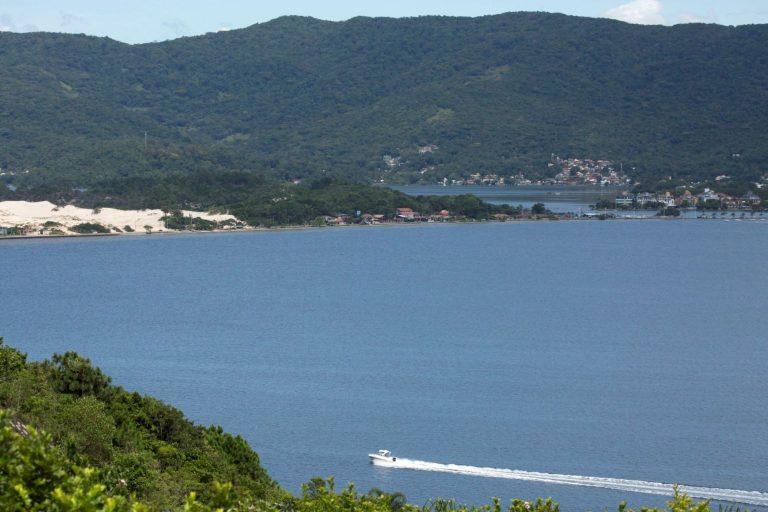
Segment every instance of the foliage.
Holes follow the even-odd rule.
[[[199,218],[190,218],[182,213],[181,208],[228,212],[254,226],[305,225],[324,215],[335,217],[341,213],[353,214],[357,211],[394,217],[397,208],[408,207],[427,216],[447,209],[455,218],[485,219],[496,213],[503,213],[514,216],[521,215],[521,208],[491,205],[472,195],[414,197],[383,187],[338,182],[330,179],[312,181],[306,184],[279,184],[266,181],[253,173],[233,171],[220,173],[204,172],[188,174],[174,174],[162,177],[135,177],[105,180],[98,183],[84,193],[65,188],[56,190],[55,195],[67,201],[92,207],[107,206],[132,209],[161,208],[167,212],[163,219],[169,229],[190,229],[207,230],[216,227],[215,223]],[[145,226],[146,231],[151,233],[151,226]]]
[[[58,34],[0,34],[0,63],[4,78],[0,93],[3,179],[23,190],[43,191],[58,184],[85,189],[104,179],[137,176],[163,177],[173,173],[243,171],[281,182],[326,177],[360,182],[420,180],[422,169],[436,167],[423,176],[463,176],[474,172],[546,174],[550,154],[621,161],[650,187],[666,176],[711,178],[724,173],[742,181],[758,179],[768,155],[764,126],[768,125],[768,68],[765,53],[768,25],[728,27],[715,25],[637,26],[606,19],[593,19],[541,13],[511,13],[475,18],[425,17],[404,19],[358,18],[339,23],[289,16],[243,29],[158,43],[131,46],[104,38]],[[0,185],[1,197],[15,197],[13,191]],[[439,149],[421,154],[418,148],[432,144]]]
[[[155,399],[126,391],[111,384],[110,379],[87,359],[73,352],[52,356],[51,361],[27,363],[24,355],[0,343],[0,409],[7,409],[13,419],[42,428],[50,434],[46,446],[51,445],[58,464],[52,470],[63,476],[86,478],[79,469],[61,470],[66,461],[79,468],[93,467],[99,470],[88,474],[87,485],[80,489],[85,497],[94,485],[103,486],[103,493],[94,491],[94,498],[139,496],[141,501],[153,509],[181,508],[192,492],[205,503],[215,503],[224,489],[239,502],[281,501],[285,494],[263,469],[258,456],[242,438],[229,435],[218,427],[204,428],[190,423],[180,411]],[[0,476],[0,493],[3,484]]]
[[[692,498],[684,494],[680,493],[679,488],[675,485],[673,498],[667,501],[668,512],[710,512],[710,505],[708,500],[696,503]],[[622,502],[618,507],[619,512],[636,512],[632,509],[627,507],[626,502]],[[654,508],[642,508],[640,512],[662,512],[662,509]]]
[[[296,512],[313,512],[317,511],[328,512],[338,511],[359,512],[391,512],[397,510],[405,512],[416,512],[419,508],[405,503],[400,497],[401,495],[388,494],[377,490],[373,490],[367,494],[359,494],[351,483],[339,493],[335,492],[335,482],[333,478],[326,479],[315,478],[302,486],[302,497],[294,501],[293,508]]]
[[[4,339],[0,336],[0,381],[10,378],[14,374],[24,368],[26,363],[26,355],[11,347],[4,345]]]
[[[657,212],[657,216],[664,217],[680,217],[681,213],[679,208],[672,206],[664,207]]]
[[[111,495],[104,484],[99,481],[97,471],[91,468],[84,468],[74,465],[58,450],[51,446],[51,437],[30,426],[25,427],[26,436],[15,432],[5,413],[0,410],[0,509],[10,512],[59,511],[83,512],[96,511],[125,512],[138,512],[148,510],[140,504],[129,504],[129,500],[122,496]]]
[[[52,381],[55,388],[62,393],[73,394],[82,397],[86,395],[103,396],[111,381],[109,377],[103,374],[101,370],[92,366],[90,360],[81,356],[74,352],[67,352],[63,355],[54,354],[50,365]]]
[[[217,223],[198,217],[185,216],[180,210],[175,210],[164,216],[160,220],[164,221],[166,229],[176,230],[196,230],[211,231],[217,227]]]
[[[81,223],[69,228],[74,232],[83,234],[102,233],[110,233],[110,229],[98,223]]]
[[[607,199],[598,199],[595,204],[594,207],[595,210],[611,210],[616,209],[617,206],[615,201]]]

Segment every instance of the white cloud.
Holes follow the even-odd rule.
[[[0,32],[13,32],[17,30],[15,24],[10,16],[4,14],[0,16]]]
[[[661,13],[662,7],[660,0],[634,0],[630,2],[609,10],[603,14],[604,17],[623,21],[630,23],[652,25],[655,24],[664,24],[665,20]]]

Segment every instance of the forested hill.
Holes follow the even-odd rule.
[[[407,179],[429,165],[428,179],[472,173],[545,173],[550,155],[619,161],[645,175],[710,177],[723,174],[752,179],[768,170],[768,25],[729,27],[714,25],[640,26],[609,20],[539,13],[513,13],[475,18],[429,17],[401,19],[355,18],[345,22],[330,22],[300,17],[285,17],[244,29],[137,46],[81,35],[0,33],[0,161],[6,180],[50,183],[53,175],[82,187],[102,177],[180,171],[253,170],[279,180],[322,174],[360,181]],[[432,145],[433,151],[420,153],[418,148]]]

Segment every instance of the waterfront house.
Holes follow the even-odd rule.
[[[751,190],[744,195],[742,199],[745,206],[751,206],[749,205],[759,204],[761,201],[760,197]]]
[[[644,193],[637,194],[636,199],[638,205],[643,206],[649,203],[654,203],[658,202],[657,197],[653,194],[646,192],[642,192]]]
[[[410,208],[404,207],[406,208],[397,208],[396,214],[396,218],[400,220],[411,221],[415,220],[419,213],[414,211]]]
[[[705,191],[697,195],[698,201],[705,202],[709,200],[714,201],[720,201],[721,199],[720,195],[719,195],[710,189],[705,187]]]

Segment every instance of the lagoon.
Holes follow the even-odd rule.
[[[733,222],[643,221],[639,222],[520,222],[218,234],[3,241],[0,254],[6,272],[0,286],[3,313],[0,336],[38,360],[71,349],[86,355],[124,387],[157,396],[202,424],[218,424],[249,439],[272,476],[294,493],[313,476],[335,476],[339,486],[353,480],[363,492],[373,487],[402,492],[415,504],[438,495],[477,504],[500,498],[554,496],[566,510],[614,509],[623,498],[633,506],[662,504],[662,497],[610,490],[417,471],[370,467],[365,453],[387,447],[398,456],[434,462],[768,491],[768,352],[764,324],[768,279],[763,256],[768,248],[765,223]]]

